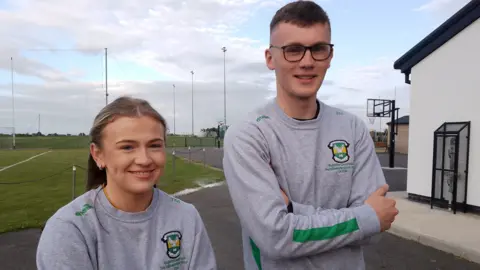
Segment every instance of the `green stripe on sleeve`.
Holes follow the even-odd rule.
[[[262,270],[261,259],[260,255],[260,251],[259,249],[252,239],[250,237],[250,243],[252,251],[252,254],[254,258],[258,268],[258,270]]]
[[[302,242],[300,243],[311,241],[325,240],[330,239],[357,231],[359,227],[356,219],[352,219],[329,227],[314,228],[305,230],[294,230],[293,235],[293,241],[296,242]]]

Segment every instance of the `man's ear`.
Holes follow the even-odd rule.
[[[270,50],[271,49],[266,49],[265,52],[265,59],[267,68],[271,70],[275,70],[275,66],[272,54]]]
[[[332,46],[332,51],[330,57],[328,61],[328,68],[330,68],[332,59],[333,59],[334,53],[334,49]]]

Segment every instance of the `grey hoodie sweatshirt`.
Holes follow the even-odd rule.
[[[156,269],[167,270],[196,269],[217,269],[215,257],[210,241],[201,218],[195,207],[156,189],[151,204],[145,211],[137,213],[129,213],[118,210],[111,205],[102,190],[99,188],[85,193],[57,211],[47,222],[40,239],[37,251],[37,266],[39,270],[65,269],[92,270],[97,269],[134,270]]]
[[[378,239],[380,232],[380,224],[373,207],[363,203],[369,195],[386,182],[367,127],[359,118],[349,113],[320,102],[320,112],[316,119],[301,121],[288,117],[278,105],[275,99],[265,106],[249,114],[246,120],[229,128],[224,141],[224,155],[223,164],[226,180],[235,209],[241,221],[242,229],[245,270],[260,269],[293,269],[358,270],[365,269],[362,246]],[[280,189],[284,190],[293,204],[293,213],[288,212]]]

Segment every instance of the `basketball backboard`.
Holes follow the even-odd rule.
[[[368,99],[367,102],[367,117],[391,117],[392,109],[392,102],[391,100],[381,99]]]

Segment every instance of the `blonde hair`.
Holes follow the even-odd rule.
[[[105,127],[119,117],[131,117],[150,116],[162,124],[165,131],[164,136],[166,142],[166,134],[167,126],[164,117],[153,108],[146,100],[124,96],[117,99],[105,106],[96,116],[92,127],[90,131],[91,143],[94,143],[97,147],[102,148],[102,135]],[[97,167],[97,165],[91,154],[89,154],[87,172],[86,191],[90,190],[107,184],[106,172]]]

